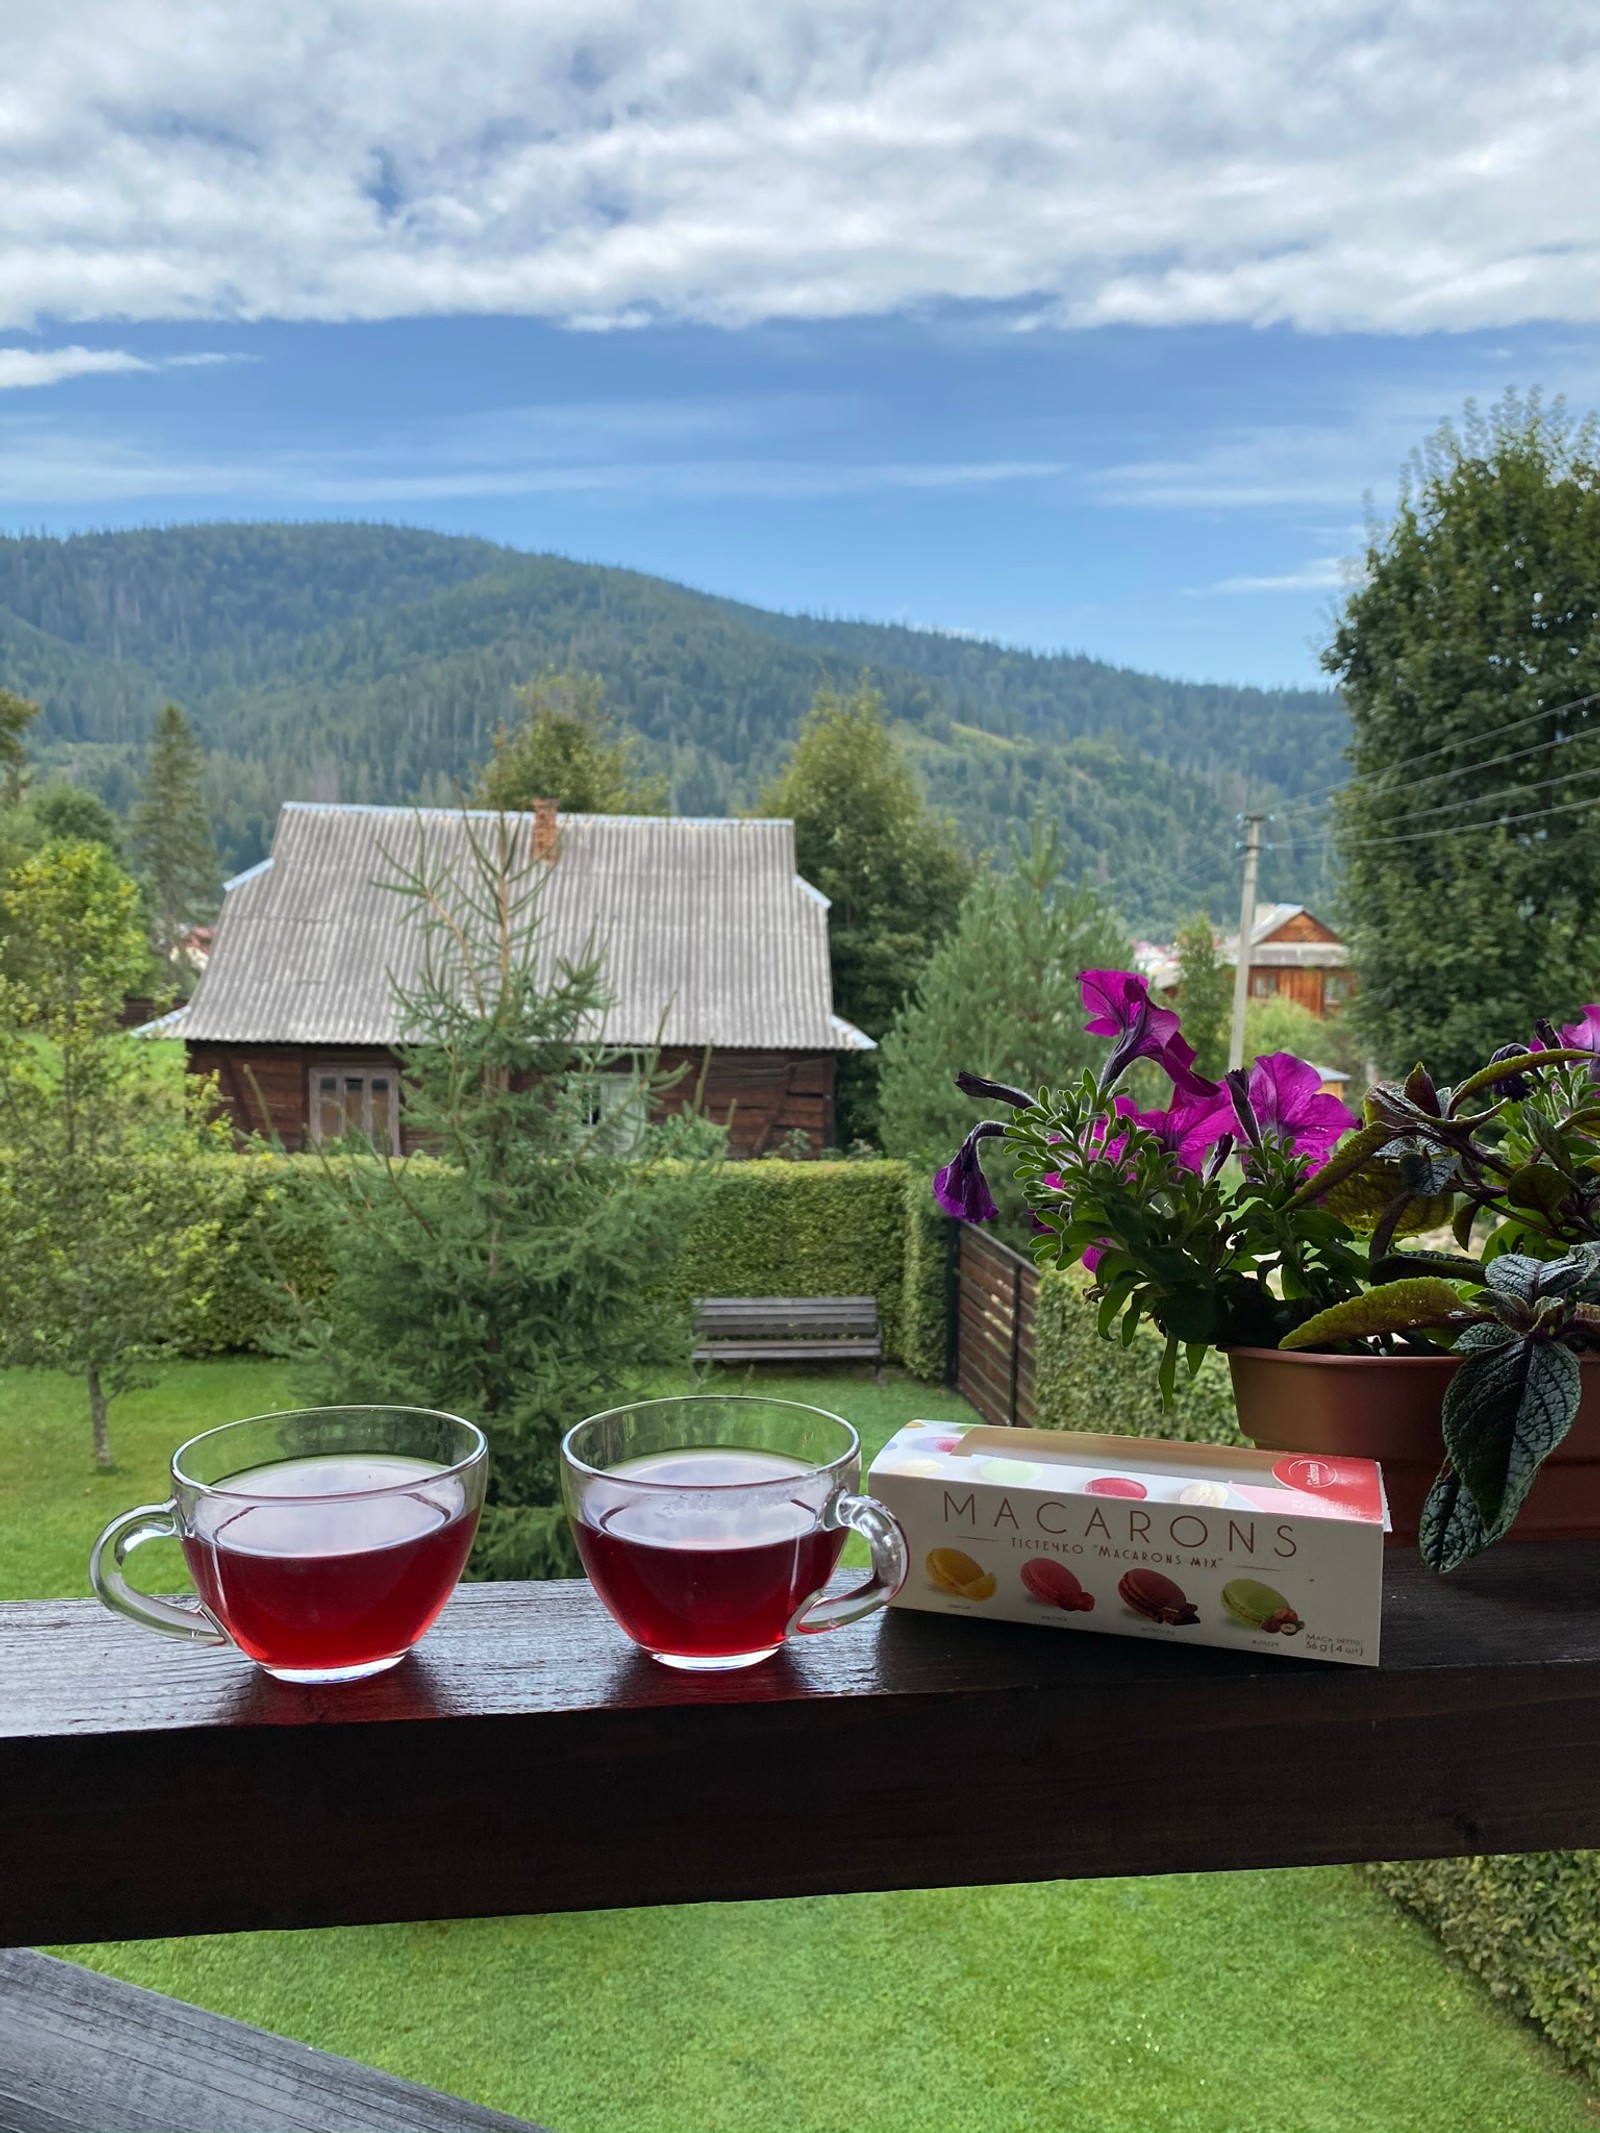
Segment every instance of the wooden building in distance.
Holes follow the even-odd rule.
[[[1277,996],[1288,997],[1321,1019],[1339,1012],[1356,989],[1348,947],[1328,925],[1302,905],[1268,902],[1257,907],[1249,957],[1249,996],[1257,1001]],[[1139,943],[1135,962],[1156,990],[1170,997],[1176,990],[1179,972],[1173,947]],[[1238,934],[1217,938],[1219,958],[1225,966],[1237,968]]]
[[[797,874],[791,821],[582,816],[543,806],[511,820],[524,844],[524,879],[539,881],[537,939],[542,969],[602,948],[611,1004],[595,1037],[624,1052],[657,1048],[663,1068],[683,1067],[667,1104],[690,1102],[698,1088],[707,1114],[729,1127],[731,1154],[757,1157],[799,1133],[814,1150],[833,1144],[836,1055],[873,1048],[871,1039],[832,1011],[826,899]],[[191,1071],[216,1074],[224,1103],[241,1133],[264,1132],[293,1152],[359,1130],[403,1153],[410,1144],[396,1049],[404,1040],[395,993],[419,974],[424,940],[414,905],[391,886],[425,851],[430,868],[465,866],[469,821],[492,830],[492,814],[290,802],[281,809],[271,857],[229,883],[205,972],[191,1000],[155,1027],[184,1041]],[[615,1093],[624,1099],[631,1079],[618,1073]]]

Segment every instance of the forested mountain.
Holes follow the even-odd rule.
[[[1324,787],[1340,776],[1345,719],[1333,694],[1175,683],[1071,655],[1045,656],[927,630],[775,614],[634,573],[399,527],[321,524],[205,526],[0,541],[0,682],[43,702],[36,754],[126,806],[153,716],[168,696],[182,703],[209,750],[218,843],[231,867],[262,857],[283,798],[447,801],[483,754],[519,683],[546,666],[577,664],[603,676],[611,708],[643,737],[648,765],[668,774],[675,810],[715,814],[747,805],[777,765],[818,682],[872,672],[903,728],[933,795],[978,846],[996,846],[1041,803],[1063,823],[1073,860],[1113,884],[1130,924],[1157,930],[1202,899],[1224,912],[1234,891],[1233,817],[1240,804]],[[1314,895],[1323,885],[1268,856],[1267,893]]]

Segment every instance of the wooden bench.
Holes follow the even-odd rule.
[[[0,2133],[542,2133],[539,2127],[33,1951],[0,1951]]]
[[[881,1332],[876,1301],[872,1296],[779,1298],[698,1298],[694,1300],[696,1344],[692,1355],[695,1363],[859,1361],[882,1364]]]

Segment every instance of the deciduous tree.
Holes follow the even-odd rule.
[[[0,998],[0,1353],[6,1361],[72,1370],[86,1385],[96,1464],[111,1464],[107,1409],[113,1397],[148,1378],[179,1339],[187,1312],[203,1300],[206,1263],[218,1242],[198,1161],[218,1137],[202,1120],[206,1092],[154,1074],[147,1046],[115,1025],[124,993],[139,986],[149,962],[137,889],[100,844],[51,843],[17,867],[0,896],[8,939]]]
[[[662,811],[666,795],[664,780],[636,777],[633,766],[637,743],[630,734],[616,732],[606,712],[604,683],[597,677],[574,669],[550,670],[516,692],[524,716],[514,729],[498,728],[491,758],[478,779],[477,797],[487,808],[529,810],[537,799],[551,799],[563,810],[598,814],[648,814]]]
[[[793,817],[799,872],[831,900],[829,923],[835,1006],[869,1035],[881,1038],[910,994],[934,947],[950,932],[975,871],[951,824],[929,813],[906,755],[891,730],[882,694],[865,681],[848,695],[828,685],[817,692],[786,768],[761,796],[765,815]],[[875,1131],[878,1066],[873,1054],[845,1058],[840,1083],[841,1139]]]
[[[1600,438],[1592,421],[1577,426],[1562,407],[1508,396],[1485,418],[1470,408],[1461,432],[1445,425],[1414,459],[1394,518],[1370,537],[1363,583],[1350,594],[1323,664],[1340,679],[1353,723],[1353,779],[1337,805],[1337,841],[1345,865],[1344,914],[1360,985],[1351,1016],[1384,1067],[1402,1072],[1423,1056],[1448,1079],[1506,1042],[1531,1037],[1537,1017],[1573,1013],[1596,992],[1600,973],[1600,703],[1569,710],[1600,691]]]

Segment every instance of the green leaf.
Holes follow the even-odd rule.
[[[1548,1164],[1530,1163],[1513,1172],[1504,1188],[1507,1199],[1514,1205],[1533,1209],[1547,1214],[1552,1213],[1571,1195],[1572,1182]]]
[[[1335,1186],[1356,1173],[1394,1139],[1392,1128],[1382,1124],[1368,1125],[1349,1135],[1337,1146],[1327,1164],[1304,1184],[1285,1204],[1288,1211],[1319,1200]]]
[[[1333,1306],[1299,1325],[1279,1343],[1284,1350],[1299,1350],[1378,1335],[1446,1325],[1463,1309],[1463,1297],[1453,1285],[1434,1277],[1419,1277],[1390,1283]]]
[[[1483,1545],[1500,1537],[1512,1523],[1545,1458],[1567,1435],[1577,1410],[1581,1378],[1577,1357],[1567,1348],[1542,1338],[1516,1338],[1466,1354],[1446,1393],[1442,1417],[1446,1456],[1472,1497],[1486,1533]]]
[[[1576,1049],[1563,1048],[1515,1056],[1489,1065],[1472,1075],[1453,1091],[1450,1108],[1452,1116],[1459,1111],[1464,1100],[1480,1090],[1545,1067],[1592,1058],[1592,1054]]]
[[[1441,1469],[1424,1504],[1419,1525],[1419,1550],[1424,1561],[1437,1572],[1450,1572],[1490,1544],[1470,1491],[1447,1463]]]

